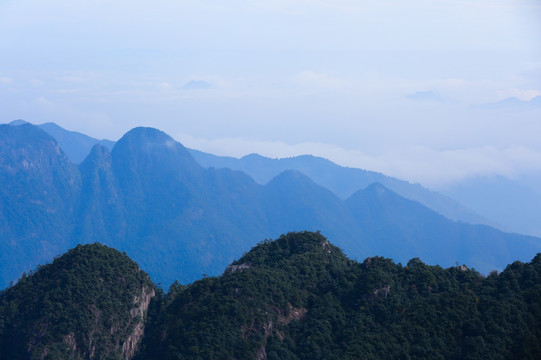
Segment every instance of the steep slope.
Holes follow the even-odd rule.
[[[300,171],[290,170],[282,173],[268,183],[264,189],[269,230],[273,231],[270,237],[275,237],[286,232],[307,230],[312,231],[322,231],[339,246],[347,250],[349,254],[365,254],[370,247],[358,237],[361,231],[357,220],[345,205],[345,203],[329,190],[318,185]]]
[[[0,263],[2,267],[0,273],[0,286],[5,286],[9,281],[14,280],[22,273],[66,250],[73,245],[70,241],[70,234],[74,225],[73,211],[77,206],[81,183],[80,175],[76,168],[66,157],[54,139],[35,126],[24,124],[18,125],[0,125]]]
[[[541,194],[529,187],[520,184],[516,181],[499,176],[482,176],[465,180],[440,189],[442,192],[451,196],[475,211],[485,214],[489,218],[501,224],[511,231],[524,233],[537,236],[541,236]]]
[[[380,184],[373,185],[352,195],[346,202],[354,216],[360,221],[366,239],[371,239],[378,244],[371,249],[372,255],[381,254],[402,262],[414,257],[420,257],[429,263],[449,266],[456,262],[472,264],[479,271],[486,273],[494,269],[497,263],[500,270],[507,264],[518,259],[525,261],[534,254],[541,251],[539,238],[506,233],[484,225],[473,225],[452,221],[415,202],[401,197]]]
[[[86,135],[79,132],[71,131],[65,129],[52,122],[36,125],[55,139],[66,155],[73,163],[78,164],[82,162],[88,155],[94,145],[98,144],[111,150],[116,142],[104,139],[99,140]]]
[[[246,251],[252,246],[250,234],[263,235],[266,229],[259,199],[260,187],[246,175],[228,170],[219,171],[203,169],[189,154],[183,146],[161,131],[149,128],[137,128],[130,131],[117,142],[112,153],[112,171],[117,182],[119,198],[124,207],[125,233],[112,241],[112,245],[126,251],[154,276],[168,284],[178,275],[183,282],[192,281],[206,273],[217,273],[240,253]]]
[[[77,220],[73,235],[74,240],[80,243],[94,242],[98,240],[105,243],[111,243],[116,239],[125,237],[127,230],[127,223],[124,205],[120,198],[119,185],[113,173],[111,155],[107,148],[96,143],[89,155],[79,166],[82,179],[82,186],[79,207],[75,215]]]
[[[485,224],[497,227],[495,223],[477,214],[450,198],[427,189],[418,184],[413,184],[375,172],[355,168],[343,167],[323,158],[307,155],[278,159],[272,159],[255,154],[246,155],[240,159],[213,155],[196,150],[190,150],[192,155],[203,167],[228,168],[243,171],[254,178],[258,183],[265,184],[282,172],[288,170],[296,170],[302,172],[319,185],[327,188],[344,200],[357,191],[365,188],[371,184],[377,182],[382,184],[404,197],[411,200],[417,201],[451,219],[474,224]]]
[[[99,244],[80,245],[29,275],[22,277],[16,285],[5,290],[0,295],[0,359],[129,359],[133,357],[144,331],[144,315],[155,292],[154,287],[149,278],[139,267],[124,254]]]
[[[367,258],[363,263],[348,260],[341,251],[316,232],[289,233],[276,240],[262,242],[229,267],[221,277],[200,280],[186,287],[173,286],[167,296],[154,304],[151,320],[138,359],[338,359],[527,359],[541,357],[541,286],[541,253],[528,264],[516,262],[499,275],[493,274],[486,278],[464,266],[445,269],[426,265],[414,258],[404,267],[382,257]]]

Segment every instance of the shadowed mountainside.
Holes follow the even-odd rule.
[[[194,160],[186,148],[161,131],[150,128],[135,128],[124,135],[115,145],[112,152],[97,144],[87,159],[77,167],[68,161],[53,139],[35,126],[26,124],[18,126],[1,126],[0,131],[3,164],[0,170],[4,185],[0,205],[0,227],[5,235],[0,245],[4,257],[1,270],[4,285],[53,254],[57,254],[77,244],[99,241],[126,252],[148,271],[154,280],[167,285],[176,279],[184,283],[200,278],[204,274],[212,275],[220,273],[229,263],[251,248],[255,239],[271,238],[290,231],[321,230],[353,259],[382,254],[402,263],[413,257],[421,257],[430,263],[448,266],[456,262],[467,263],[486,273],[493,269],[502,269],[513,260],[527,260],[541,249],[541,241],[537,238],[505,233],[487,226],[462,224],[449,220],[416,202],[405,199],[381,185],[374,185],[343,200],[297,171],[285,171],[263,187],[243,173],[226,169],[205,169]],[[44,174],[49,174],[51,181],[44,181]]]

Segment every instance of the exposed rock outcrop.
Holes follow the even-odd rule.
[[[142,338],[144,333],[144,316],[149,306],[151,300],[155,295],[155,290],[143,285],[140,297],[135,295],[134,302],[134,306],[130,311],[131,318],[136,322],[134,329],[123,344],[122,347],[122,357],[127,360],[129,360],[133,357]]]

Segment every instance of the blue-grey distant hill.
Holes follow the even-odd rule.
[[[88,155],[95,144],[99,144],[111,150],[113,147],[115,142],[110,140],[103,139],[99,140],[78,132],[73,131],[69,131],[51,122],[41,124],[38,126],[52,136],[57,141],[59,145],[73,162],[77,164],[81,163]]]
[[[495,222],[491,221],[467,208],[451,198],[425,188],[419,184],[414,184],[388,176],[377,172],[340,166],[326,159],[309,155],[305,155],[279,159],[268,158],[257,154],[247,155],[239,159],[231,157],[218,156],[190,149],[192,155],[203,167],[227,168],[242,171],[249,175],[260,184],[265,184],[282,172],[288,170],[298,170],[306,175],[319,185],[329,189],[343,199],[347,198],[357,191],[375,183],[380,183],[404,197],[411,200],[417,201],[428,207],[453,220],[476,224],[482,224],[497,226]]]
[[[517,181],[508,179],[501,176],[485,176],[481,177],[476,177],[451,184],[439,190],[477,212],[482,214],[509,229],[513,231],[537,236],[541,236],[541,194],[529,186],[521,184]]]
[[[187,150],[203,167],[228,168],[244,172],[261,184],[265,184],[282,172],[288,170],[297,170],[308,176],[319,185],[328,188],[341,198],[346,199],[355,192],[377,182],[408,199],[417,201],[453,220],[474,224],[483,224],[497,227],[504,230],[537,236],[541,236],[541,188],[538,177],[533,176],[522,182],[495,176],[479,177],[449,184],[436,192],[425,188],[418,184],[414,184],[375,172],[354,168],[342,167],[328,160],[310,155],[306,155],[280,159],[273,159],[254,154],[238,158],[218,156],[192,149]],[[53,123],[37,125],[53,137],[72,162],[79,163],[90,153],[90,149],[96,144],[100,144],[111,150],[115,142],[108,140],[99,140],[77,132],[66,130]],[[541,97],[536,97],[529,102],[541,101]],[[20,119],[11,124],[27,123]],[[516,99],[511,102],[521,101]]]
[[[299,171],[285,171],[265,185],[259,184],[246,174],[228,169],[203,168],[190,154],[186,148],[161,131],[150,128],[135,128],[124,135],[111,150],[96,144],[87,158],[78,167],[69,160],[53,138],[36,126],[25,124],[17,126],[0,125],[0,270],[2,287],[22,273],[79,243],[99,242],[126,252],[150,273],[154,280],[168,286],[175,279],[185,283],[204,276],[220,274],[232,260],[240,257],[260,240],[296,230],[320,230],[353,258],[382,255],[404,263],[417,256],[429,263],[445,266],[466,263],[483,272],[503,268],[512,261],[529,259],[541,250],[541,239],[502,232],[488,226],[454,222],[418,203],[404,198],[380,184],[375,184],[343,200],[327,189],[318,185]]]
[[[497,223],[477,214],[450,198],[429,190],[418,184],[414,184],[375,172],[361,169],[342,167],[326,159],[308,155],[299,156],[281,159],[272,159],[255,154],[251,154],[239,159],[231,157],[218,156],[192,149],[187,149],[190,153],[203,167],[228,168],[241,171],[249,175],[258,183],[265,184],[282,172],[288,170],[298,170],[306,175],[319,185],[328,188],[344,200],[357,191],[377,182],[383,184],[390,189],[407,198],[421,203],[451,219],[468,223],[496,226]],[[37,125],[55,138],[68,157],[75,163],[79,163],[90,153],[90,149],[96,144],[100,144],[111,150],[115,142],[108,140],[98,140],[77,132],[66,130],[53,123]]]
[[[479,108],[486,109],[509,110],[541,110],[541,94],[529,100],[523,100],[513,97],[507,98],[499,101],[483,104],[478,106]]]

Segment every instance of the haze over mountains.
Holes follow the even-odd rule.
[[[454,222],[418,203],[404,198],[380,184],[374,184],[344,200],[298,171],[285,171],[265,185],[259,184],[246,174],[238,171],[202,167],[183,146],[161,131],[150,128],[135,128],[124,135],[111,150],[96,144],[87,158],[77,166],[70,161],[54,139],[38,127],[28,124],[14,126],[0,125],[0,176],[3,184],[0,201],[2,286],[18,278],[20,274],[77,244],[98,241],[126,252],[149,272],[154,281],[169,285],[174,279],[186,283],[205,275],[219,274],[234,259],[238,258],[258,241],[295,230],[320,230],[352,258],[382,255],[404,263],[417,256],[428,263],[449,266],[457,262],[466,263],[483,272],[502,268],[512,261],[530,259],[541,250],[541,240],[534,237],[505,233],[488,226]]]
[[[188,148],[190,153],[203,167],[228,168],[241,171],[249,175],[257,182],[263,185],[285,170],[297,170],[308,176],[316,183],[332,191],[342,199],[346,199],[355,192],[365,188],[376,181],[407,199],[417,201],[450,219],[473,224],[486,224],[503,230],[541,237],[541,175],[532,174],[513,180],[499,176],[481,176],[447,184],[432,191],[418,184],[414,184],[376,172],[354,168],[343,167],[325,159],[308,155],[279,159],[273,159],[254,154],[238,158],[219,156]],[[68,157],[75,163],[80,163],[89,153],[94,144],[99,143],[111,150],[115,142],[108,140],[97,140],[80,133],[66,130],[53,123],[37,125],[55,138]]]

